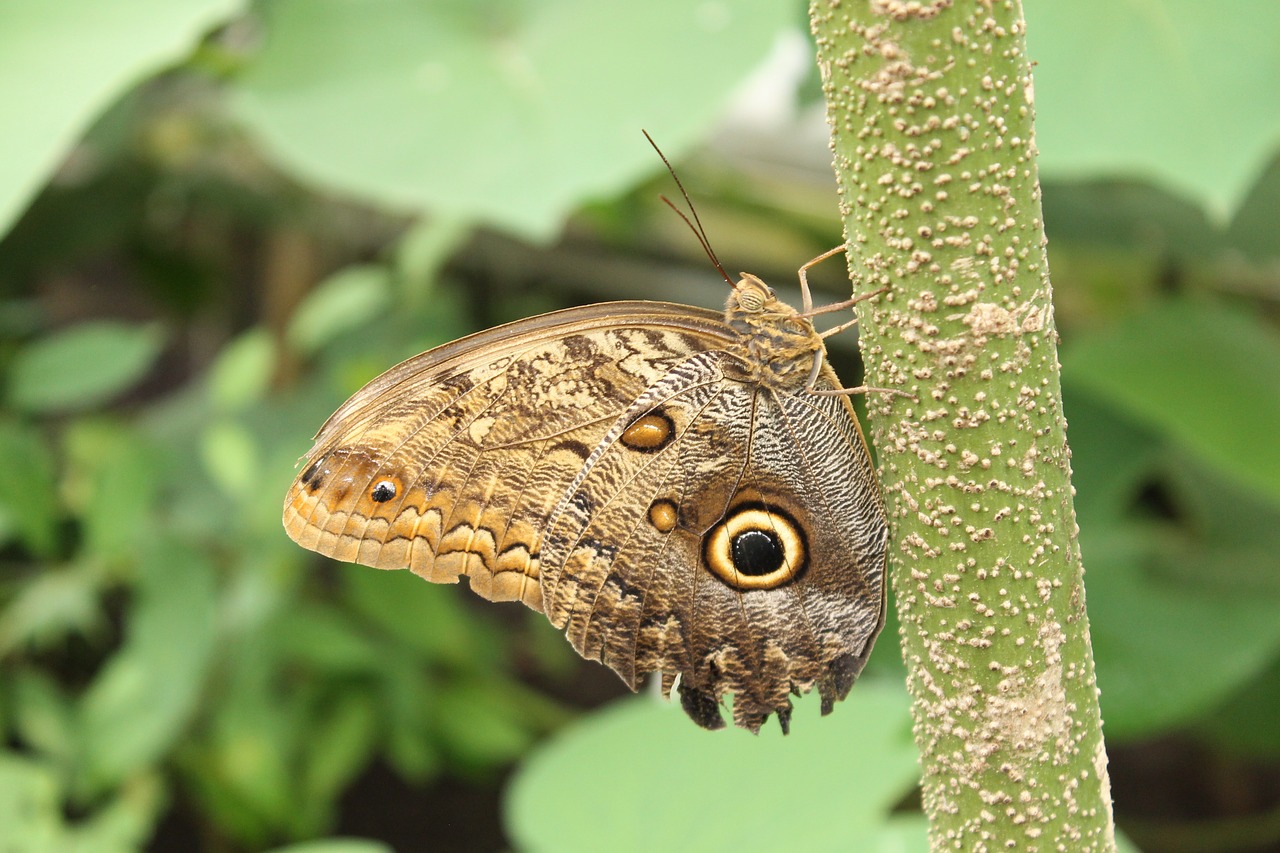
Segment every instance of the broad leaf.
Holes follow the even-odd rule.
[[[487,220],[529,236],[553,236],[566,213],[585,200],[619,192],[660,165],[639,131],[646,127],[672,154],[687,146],[725,104],[728,94],[765,58],[780,31],[797,20],[795,6],[763,0],[727,0],[713,4],[666,0],[621,6],[589,0],[540,0],[536,2],[427,2],[400,0],[355,4],[339,0],[280,0],[266,5],[265,48],[238,84],[238,112],[284,166],[306,179],[401,210],[427,209],[448,219]]]
[[[822,851],[894,849],[876,841],[884,831],[896,834],[888,817],[892,809],[911,789],[918,776],[917,757],[911,739],[907,697],[900,687],[863,682],[826,718],[820,718],[815,695],[800,701],[787,738],[772,725],[756,736],[735,729],[711,733],[697,728],[678,707],[644,696],[627,699],[581,720],[531,756],[514,779],[506,807],[508,828],[524,853],[591,851],[651,851],[802,850],[818,853]],[[919,842],[906,849],[926,849]]]
[[[1087,390],[1158,434],[1169,437],[1236,481],[1280,504],[1280,444],[1261,425],[1280,425],[1280,341],[1271,329],[1254,318],[1206,301],[1173,300],[1125,320],[1112,328],[1075,341],[1063,354],[1063,373],[1069,382]]]
[[[65,329],[30,343],[15,356],[9,377],[8,400],[16,408],[36,412],[89,408],[108,401],[140,380],[158,357],[165,338],[158,326],[131,325],[109,321],[93,321]]]
[[[1105,0],[1033,0],[1025,4],[1029,54],[1035,65],[1036,138],[1042,171],[1047,179],[1149,175],[1174,190],[1191,194],[1223,219],[1238,205],[1280,143],[1280,110],[1275,109],[1275,93],[1280,87],[1280,4],[1258,0],[1225,6],[1192,0],[1149,2]]]
[[[103,108],[147,75],[186,55],[201,35],[240,7],[240,0],[116,0],[107,4],[96,0],[58,0],[54,2],[0,2],[0,103],[5,104],[5,131],[0,136],[0,236],[68,153],[70,147]]]

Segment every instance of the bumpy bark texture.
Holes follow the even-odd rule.
[[[870,393],[869,416],[893,528],[892,575],[923,772],[923,798],[934,850],[1102,851],[1115,849],[1106,762],[1082,582],[1032,130],[1033,90],[1019,3],[969,0],[814,0],[811,17],[825,89],[852,274],[860,291],[888,288],[863,306],[861,331],[868,385],[906,390],[917,399]]]

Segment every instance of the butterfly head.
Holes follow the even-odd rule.
[[[758,380],[772,385],[799,388],[806,384],[817,352],[823,348],[822,341],[808,318],[801,316],[796,309],[777,298],[772,289],[756,276],[743,272],[728,299],[726,307],[726,323],[742,336],[744,358],[759,366]]]
[[[754,336],[766,330],[781,332],[786,336],[796,335],[806,339],[814,332],[811,322],[790,305],[777,298],[773,290],[760,278],[750,273],[743,272],[733,287],[726,304],[726,322],[741,333]]]
[[[728,302],[728,309],[732,314],[735,310],[749,314],[777,313],[779,309],[789,307],[779,301],[772,290],[765,282],[755,275],[743,272],[734,286]]]

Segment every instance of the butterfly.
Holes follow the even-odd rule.
[[[323,424],[284,502],[284,528],[299,545],[335,559],[386,569],[408,569],[432,582],[451,583],[466,575],[473,591],[489,600],[517,600],[545,614],[582,656],[608,664],[632,691],[650,673],[661,673],[663,695],[676,691],[687,714],[703,728],[723,728],[722,698],[731,693],[734,724],[756,732],[771,713],[789,730],[792,696],[817,688],[824,714],[848,694],[884,624],[887,523],[876,474],[848,393],[829,365],[812,317],[852,302],[812,309],[805,271],[837,248],[801,268],[803,310],[786,305],[760,278],[743,272],[731,285],[724,313],[666,302],[629,301],[589,305],[528,318],[450,342],[396,365],[358,391]],[[723,275],[702,232],[699,238]]]

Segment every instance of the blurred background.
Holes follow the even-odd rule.
[[[688,230],[657,198],[674,189],[639,130],[646,127],[677,165],[726,267],[758,273],[794,301],[795,269],[842,239],[804,3],[769,0],[659,0],[626,6],[579,0],[65,0],[0,6],[0,625],[0,849],[7,851],[240,851],[925,850],[903,670],[892,621],[857,690],[827,719],[802,699],[790,735],[703,732],[651,695],[630,696],[609,670],[581,661],[540,615],[401,574],[331,563],[293,545],[280,527],[282,496],[322,420],[360,385],[398,360],[481,327],[567,305],[631,297],[721,306],[725,289]],[[1118,822],[1136,848],[1152,852],[1280,851],[1280,50],[1280,5],[1244,0],[1224,9],[1190,0],[1128,4],[1027,0],[1048,233],[1090,614]],[[833,361],[849,386],[860,380],[853,331],[833,340]],[[841,262],[814,274],[831,301],[849,293]]]

